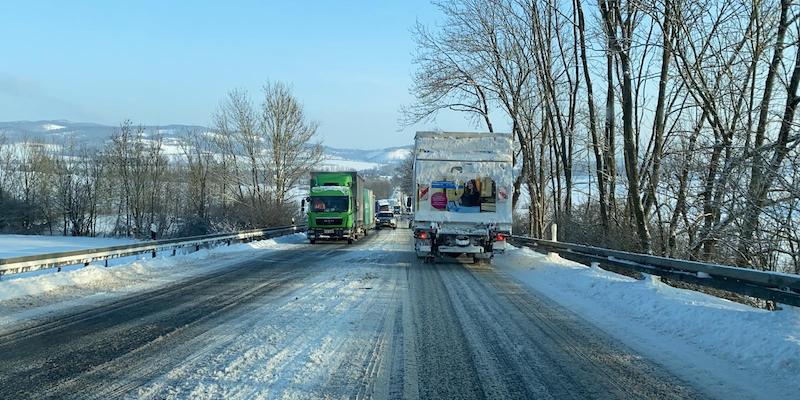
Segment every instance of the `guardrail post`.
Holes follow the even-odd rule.
[[[156,250],[153,250],[152,253],[152,258],[155,258],[156,256]]]
[[[108,265],[108,259],[107,257],[104,261],[104,265],[107,269]]]
[[[172,251],[172,256],[175,256],[176,254],[176,248],[173,248]]]

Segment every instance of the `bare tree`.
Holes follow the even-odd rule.
[[[400,162],[397,168],[396,174],[398,175],[400,184],[400,188],[403,192],[408,194],[412,194],[416,192],[416,188],[413,187],[413,178],[414,156],[415,155],[411,154]]]
[[[186,214],[187,226],[182,229],[183,234],[200,234],[207,233],[211,227],[212,192],[211,188],[212,182],[211,175],[216,163],[214,155],[214,144],[206,132],[191,131],[184,134],[184,139],[181,143],[181,147],[186,163],[186,172],[188,176],[187,185],[187,207]]]
[[[312,142],[316,139],[317,123],[307,120],[301,104],[293,95],[289,86],[280,82],[266,84],[263,89],[264,97],[261,109],[259,126],[270,154],[269,161],[269,169],[273,175],[275,205],[281,209],[287,200],[288,193],[309,170],[321,161],[323,154],[321,144]]]
[[[757,153],[754,155],[747,196],[747,204],[739,238],[737,264],[742,265],[753,265],[751,248],[753,236],[758,227],[759,219],[767,200],[768,190],[781,172],[780,168],[789,151],[789,145],[793,141],[790,135],[793,125],[797,105],[800,100],[797,91],[800,80],[800,47],[797,42],[793,43],[795,60],[786,90],[786,102],[777,137],[772,150],[772,156],[762,150],[767,139],[767,126],[769,122],[770,103],[774,86],[786,47],[785,40],[790,21],[794,21],[795,25],[799,27],[796,15],[792,15],[792,2],[788,0],[780,0],[780,15],[772,60],[768,69],[760,107],[758,123],[753,144]]]
[[[241,223],[275,224],[288,219],[291,215],[284,209],[290,196],[290,192],[310,169],[321,161],[323,155],[320,143],[314,143],[318,124],[307,119],[301,103],[295,98],[287,84],[277,82],[266,84],[263,89],[264,98],[257,108],[246,92],[238,90],[230,92],[213,117],[218,135],[215,143],[222,156],[220,170],[227,174],[227,180],[223,180],[223,193],[228,193],[233,200],[234,205],[246,216]]]
[[[605,23],[609,49],[619,60],[622,71],[621,101],[622,107],[624,151],[625,166],[628,186],[628,203],[633,212],[634,220],[640,243],[640,249],[648,254],[652,251],[650,234],[640,194],[638,165],[639,149],[636,132],[634,130],[634,107],[632,77],[632,67],[630,49],[636,24],[637,14],[636,6],[628,3],[624,13],[619,0],[600,0],[600,8]]]

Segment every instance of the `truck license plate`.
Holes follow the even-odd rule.
[[[335,231],[331,229],[327,229],[322,232],[325,234],[333,234],[334,232]]]

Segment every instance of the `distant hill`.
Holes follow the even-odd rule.
[[[4,134],[11,142],[19,142],[24,140],[43,141],[57,143],[62,143],[73,139],[75,143],[101,143],[110,138],[118,126],[112,126],[94,123],[74,122],[63,120],[45,120],[41,121],[22,121],[0,122],[0,133]],[[208,131],[208,128],[200,126],[175,124],[163,126],[144,126],[145,130],[152,132],[157,132],[166,138],[179,136],[183,132],[193,130]]]
[[[101,145],[109,139],[118,127],[94,123],[74,122],[63,120],[44,120],[42,121],[20,121],[0,122],[0,135],[4,136],[12,143],[18,143],[26,140],[59,144],[64,144],[71,141],[78,144],[88,144]],[[411,153],[412,145],[369,150],[338,148],[323,146],[326,157],[323,167],[333,169],[353,169],[357,170],[380,169],[389,165],[395,164],[406,158]],[[162,126],[143,126],[147,132],[156,132],[162,136],[165,144],[169,146],[169,152],[177,151],[183,133],[191,131],[212,131],[207,127],[192,125],[173,124]]]

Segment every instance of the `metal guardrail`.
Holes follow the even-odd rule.
[[[632,270],[732,292],[757,298],[800,307],[800,275],[763,271],[730,266],[676,259],[607,249],[589,246],[538,239],[521,236],[511,236],[509,241],[513,244],[523,245],[540,251],[557,253],[563,258],[585,264],[597,263],[603,265]]]
[[[53,268],[59,268],[70,265],[88,264],[94,261],[105,260],[106,264],[108,259],[148,253],[152,253],[154,257],[159,251],[172,250],[174,255],[176,249],[184,247],[194,246],[197,251],[202,246],[225,242],[225,243],[248,241],[255,239],[276,237],[305,231],[305,225],[250,230],[227,233],[213,234],[180,238],[151,241],[132,244],[45,254],[15,257],[0,259],[0,276],[15,274]]]

